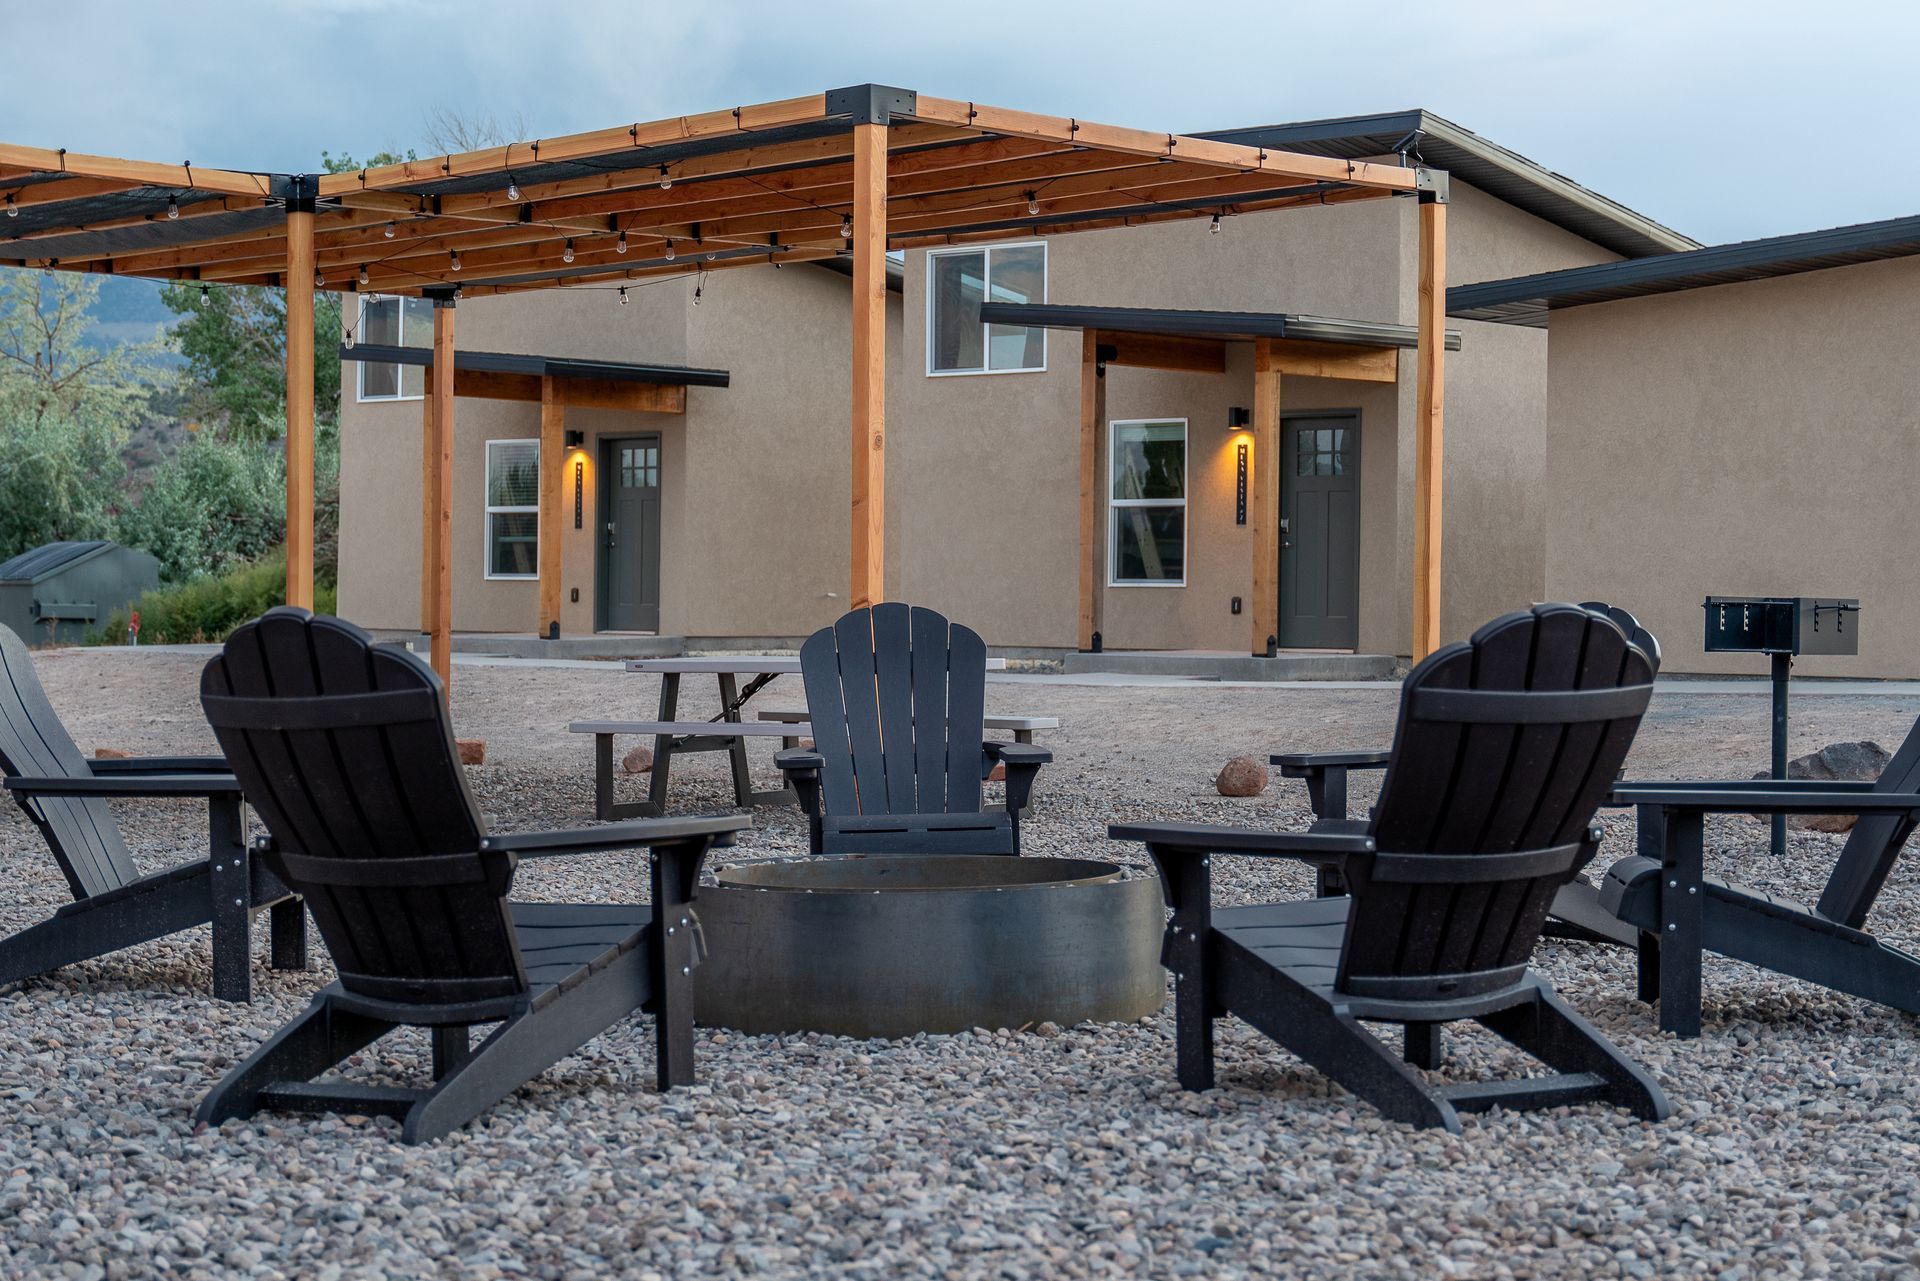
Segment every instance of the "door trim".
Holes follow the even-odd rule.
[[[593,515],[594,559],[594,632],[608,632],[608,614],[610,601],[608,549],[605,526],[613,507],[613,489],[618,471],[613,463],[614,451],[624,444],[650,445],[661,450],[661,489],[664,497],[666,464],[661,432],[630,432],[596,436],[596,463],[600,472],[595,486],[597,507]]]
[[[1363,413],[1359,407],[1329,407],[1331,408],[1283,410],[1281,414],[1281,466],[1284,474],[1289,420],[1328,418],[1349,418],[1359,443],[1354,452],[1352,471],[1356,504],[1354,560],[1355,588],[1354,643],[1349,652],[1357,653],[1361,621],[1361,601],[1359,589],[1361,559],[1360,555],[1364,529],[1363,454],[1364,448]],[[1286,579],[1283,546],[1276,551],[1281,563],[1276,569],[1275,616],[1272,632],[1283,649],[1287,648],[1283,625],[1285,614],[1284,601]],[[1282,504],[1287,486],[1288,475],[1282,474],[1275,496],[1276,505]],[[1277,514],[1283,518],[1290,516],[1283,508]]]

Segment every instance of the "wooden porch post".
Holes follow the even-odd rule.
[[[541,377],[539,526],[538,539],[538,571],[539,575],[537,635],[558,640],[560,632],[562,561],[562,514],[563,478],[566,466],[565,435],[565,409],[553,376]]]
[[[1278,497],[1281,397],[1281,376],[1269,338],[1255,339],[1252,420],[1253,439],[1249,483],[1250,524],[1253,534],[1251,653],[1255,656],[1271,656],[1277,648],[1280,532]]]
[[[427,551],[428,598],[430,602],[431,662],[450,694],[452,578],[452,517],[454,440],[455,312],[452,298],[434,298],[433,358],[428,392],[433,422],[430,484],[428,488],[432,510]]]
[[[851,608],[861,608],[885,599],[885,564],[884,543],[886,286],[885,281],[887,153],[888,126],[882,123],[861,123],[853,126],[853,258],[851,564]]]
[[[437,524],[438,492],[434,479],[437,465],[438,447],[435,424],[435,399],[429,389],[422,399],[421,469],[420,477],[421,541],[419,602],[420,616],[418,652],[429,652],[434,625],[434,532]]]
[[[1417,662],[1440,645],[1443,473],[1444,332],[1446,284],[1446,192],[1442,189],[1420,192],[1419,216],[1417,335],[1416,471],[1412,658]]]
[[[313,199],[296,195],[289,198],[287,218],[286,335],[286,424],[285,603],[311,609],[314,602],[314,327],[315,263]]]
[[[1081,652],[1093,652],[1104,645],[1100,630],[1099,606],[1101,586],[1099,555],[1100,461],[1099,446],[1104,406],[1104,375],[1098,359],[1099,335],[1094,329],[1083,331],[1080,397],[1079,543],[1080,541],[1078,647]]]

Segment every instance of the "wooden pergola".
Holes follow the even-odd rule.
[[[448,676],[450,632],[455,301],[469,297],[834,258],[852,260],[851,600],[857,606],[884,599],[886,255],[887,251],[1399,197],[1419,200],[1418,441],[1412,653],[1418,658],[1438,646],[1446,175],[1426,168],[1308,155],[999,108],[873,84],[334,175],[286,175],[137,162],[0,143],[0,265],[283,288],[287,296],[287,601],[312,605],[313,291],[433,297],[435,322],[423,452],[426,523],[423,567],[435,667]]]

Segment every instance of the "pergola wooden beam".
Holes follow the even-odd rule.
[[[885,601],[885,374],[886,312],[887,124],[863,123],[854,127],[852,363],[851,607],[855,609]]]
[[[285,602],[311,610],[314,602],[314,444],[315,350],[313,213],[310,208],[289,210],[287,221],[287,252],[285,390],[286,420],[285,459],[286,471]]]
[[[137,185],[191,191],[213,192],[236,196],[264,198],[274,195],[272,176],[260,173],[245,173],[187,165],[160,164],[0,143],[0,166],[43,173],[58,173],[80,177],[120,180]]]
[[[1417,360],[1415,421],[1416,453],[1412,657],[1417,662],[1440,647],[1441,574],[1443,487],[1444,330],[1446,282],[1446,205],[1443,193],[1423,193],[1418,213]]]
[[[431,473],[423,479],[427,537],[423,552],[425,564],[423,576],[429,601],[430,662],[450,694],[452,594],[452,515],[455,436],[454,413],[455,387],[455,307],[451,297],[434,298],[433,363],[429,370],[427,399],[431,405],[432,434],[426,456]]]

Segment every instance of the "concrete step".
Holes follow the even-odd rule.
[[[1068,653],[1064,658],[1064,671],[1069,674],[1108,673],[1185,677],[1231,681],[1367,681],[1391,679],[1406,669],[1403,661],[1390,656],[1328,652],[1283,653],[1272,658],[1226,653],[1186,651],[1111,651],[1100,653]]]

